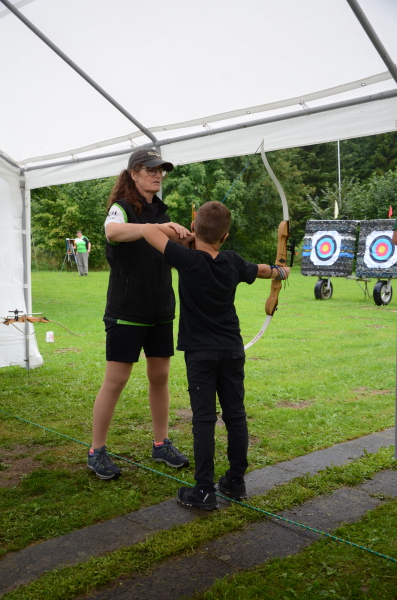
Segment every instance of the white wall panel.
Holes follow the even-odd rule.
[[[24,271],[22,241],[22,198],[19,183],[19,170],[9,165],[0,159],[0,257],[0,321],[11,314],[7,312],[16,309],[23,311],[30,310],[25,304],[24,287]],[[15,365],[26,367],[25,329],[25,325],[20,325],[19,330],[11,325],[7,326],[0,323],[0,367]],[[43,361],[37,347],[33,326],[30,324],[28,328],[30,353],[29,359],[31,368],[41,365]],[[29,291],[30,295],[30,286],[28,281]]]

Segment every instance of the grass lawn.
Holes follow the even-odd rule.
[[[395,300],[385,307],[376,307],[372,300],[364,300],[363,293],[353,281],[334,280],[334,298],[326,301],[315,301],[313,291],[315,279],[300,276],[298,268],[294,268],[289,287],[281,292],[279,309],[263,338],[247,351],[246,376],[246,405],[249,421],[250,441],[249,462],[252,470],[392,426],[394,421],[395,351],[395,315],[397,308]],[[116,481],[102,482],[85,469],[86,449],[80,445],[38,428],[0,414],[0,553],[19,549],[33,542],[51,538],[74,530],[175,496],[178,484],[154,474],[123,466],[123,476]],[[19,367],[0,369],[0,408],[88,443],[90,439],[92,405],[103,378],[105,363],[105,339],[102,319],[105,303],[108,272],[91,272],[86,279],[69,273],[33,272],[34,310],[82,335],[76,338],[54,324],[37,324],[37,341],[46,364],[28,374]],[[110,449],[133,460],[169,473],[170,469],[150,461],[151,421],[147,403],[145,362],[143,358],[134,368],[133,375],[118,404],[108,439]],[[177,353],[172,362],[170,436],[179,448],[192,457],[192,445],[189,402],[182,353]],[[256,334],[264,318],[264,302],[269,292],[269,282],[257,281],[251,286],[240,285],[236,302],[245,342]],[[226,430],[220,419],[217,428],[217,475],[223,474],[226,467]],[[170,473],[193,482],[192,466],[182,472]],[[55,344],[45,343],[45,333],[48,329],[55,331]]]
[[[277,559],[257,569],[226,578],[218,582],[204,594],[195,596],[195,600],[222,600],[226,599],[243,600],[321,600],[325,598],[337,600],[395,600],[397,596],[397,565],[377,557],[328,540],[321,540],[298,554],[284,559]],[[358,523],[338,528],[336,535],[360,545],[381,548],[390,555],[397,556],[397,541],[395,536],[390,536],[390,530],[397,531],[397,500],[392,500],[369,513]]]

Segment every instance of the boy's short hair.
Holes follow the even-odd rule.
[[[213,244],[221,240],[225,234],[229,231],[231,220],[231,214],[228,208],[223,204],[217,201],[211,201],[202,205],[199,209],[195,218],[194,229],[196,236],[201,240],[207,243]]]

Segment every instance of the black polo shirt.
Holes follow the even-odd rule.
[[[251,284],[255,281],[258,271],[258,265],[248,262],[233,251],[221,251],[214,260],[209,253],[199,250],[191,250],[172,241],[168,241],[164,252],[165,262],[175,268],[179,274],[180,317],[177,349],[185,351],[198,350],[221,350],[238,351],[243,350],[243,343],[240,331],[240,327],[234,304],[236,288],[241,281]]]

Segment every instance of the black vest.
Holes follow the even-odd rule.
[[[167,322],[175,318],[175,299],[172,287],[171,267],[165,264],[164,255],[143,239],[132,242],[122,242],[114,245],[106,241],[106,256],[111,269],[110,274],[105,318],[125,320],[149,325]],[[168,207],[155,195],[152,204],[148,203],[143,197],[143,211],[137,215],[132,205],[124,200],[117,201],[127,214],[128,222],[141,224],[150,223],[166,223],[171,221],[166,211]]]

